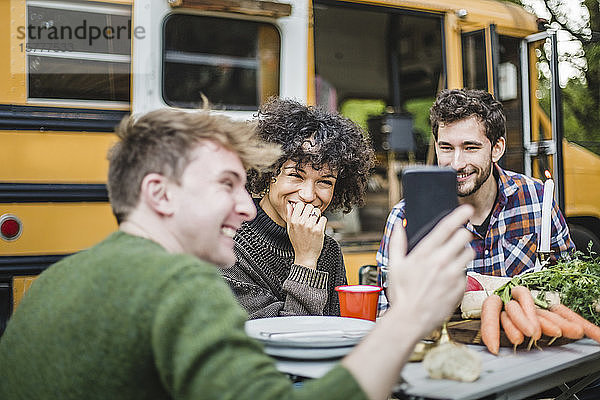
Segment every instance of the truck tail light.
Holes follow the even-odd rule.
[[[19,218],[14,215],[10,214],[5,214],[0,217],[0,238],[6,241],[12,241],[18,239],[22,232],[22,224]]]

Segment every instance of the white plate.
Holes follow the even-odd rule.
[[[317,360],[341,358],[350,352],[354,346],[322,348],[323,347],[313,348],[287,347],[277,346],[265,346],[264,350],[266,354],[277,357],[301,360]]]
[[[351,318],[324,316],[290,316],[250,320],[245,323],[245,330],[248,335],[270,346],[309,348],[323,348],[352,346],[359,342],[374,325],[373,321]]]

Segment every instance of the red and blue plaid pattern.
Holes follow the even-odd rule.
[[[470,223],[465,226],[474,236],[470,243],[476,254],[468,270],[483,274],[499,276],[514,276],[535,268],[538,239],[541,229],[541,214],[543,191],[543,182],[517,173],[504,170],[496,165],[499,192],[485,237],[478,234]],[[553,201],[551,224],[551,249],[554,259],[566,256],[574,249],[566,222],[556,203]],[[382,240],[376,258],[379,266],[388,265],[388,251],[389,239],[393,228],[397,221],[404,219],[404,201],[400,201],[392,210],[387,220]],[[387,308],[386,304],[380,302],[380,308]]]

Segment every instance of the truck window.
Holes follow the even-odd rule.
[[[175,107],[190,108],[202,107],[204,94],[213,107],[230,110],[254,110],[270,96],[279,95],[280,36],[276,28],[272,25],[260,22],[181,14],[173,14],[167,17],[164,26],[163,89],[163,98],[167,104]]]
[[[28,98],[36,100],[87,100],[129,102],[130,96],[130,60],[132,27],[130,14],[131,10],[129,6],[75,3],[70,2],[30,1],[27,5],[27,26],[20,27],[19,34],[26,37],[26,45],[28,80]]]
[[[488,90],[488,80],[486,66],[486,54],[484,30],[481,30],[462,34],[463,66],[463,86],[466,88]]]

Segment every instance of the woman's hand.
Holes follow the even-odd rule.
[[[294,205],[288,204],[287,215],[287,231],[292,245],[294,249],[295,257],[294,263],[300,265],[310,268],[316,269],[317,261],[321,253],[324,241],[324,234],[327,221],[326,217],[322,216],[320,210],[312,205],[299,202]]]

